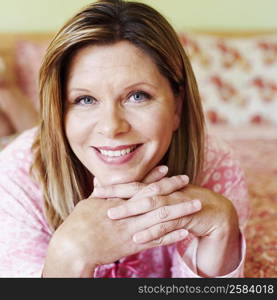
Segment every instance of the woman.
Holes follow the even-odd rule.
[[[235,277],[242,276],[245,253],[245,243],[241,231],[247,215],[246,190],[242,172],[228,149],[223,148],[204,133],[204,118],[195,80],[188,60],[174,30],[158,12],[143,4],[119,1],[100,1],[88,6],[67,22],[57,34],[50,45],[41,68],[40,78],[41,122],[39,127],[25,133],[1,153],[2,173],[0,179],[1,199],[1,221],[5,233],[1,239],[1,275],[8,276],[83,277]],[[27,173],[31,165],[33,178]],[[9,238],[16,235],[16,241]]]

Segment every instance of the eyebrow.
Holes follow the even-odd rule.
[[[92,92],[88,89],[82,88],[74,88],[70,89],[69,93],[76,91],[79,92],[86,92],[87,93]]]
[[[159,88],[157,86],[147,82],[137,82],[139,83],[135,83],[128,86],[124,88],[124,91],[132,88],[139,85],[147,85],[155,89]],[[77,88],[73,88],[69,90],[69,93],[73,92],[77,91],[75,92],[80,92],[91,93],[92,91],[92,90],[85,88],[81,88],[75,87]]]

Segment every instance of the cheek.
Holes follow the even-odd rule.
[[[65,120],[65,129],[67,138],[70,144],[73,148],[79,144],[80,144],[84,143],[87,137],[88,131],[89,133],[88,126],[89,128],[88,123],[85,118],[73,113],[67,113]]]
[[[144,132],[146,136],[150,139],[155,140],[160,144],[168,144],[174,130],[174,125],[175,123],[173,114],[167,112],[163,110],[157,110],[152,114],[148,115],[148,117],[140,121],[141,126],[140,127],[141,132]]]

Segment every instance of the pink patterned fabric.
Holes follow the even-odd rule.
[[[272,126],[253,125],[251,126],[243,127],[237,130],[228,126],[216,126],[212,128],[214,134],[226,140],[233,149],[235,154],[239,159],[244,170],[248,187],[248,191],[250,203],[250,213],[245,232],[247,247],[244,276],[248,277],[263,278],[277,278],[277,272],[277,183],[277,126]]]
[[[193,33],[185,33],[180,33],[180,39],[190,58],[195,73],[207,118],[207,122],[211,124],[226,124],[239,126],[249,124],[277,124],[277,116],[276,112],[277,106],[277,34],[266,34],[244,37],[221,37],[210,34],[205,35]]]
[[[0,238],[0,277],[40,277],[48,245],[51,238],[52,232],[47,223],[43,213],[43,205],[42,192],[38,184],[29,177],[29,170],[32,160],[32,156],[30,150],[36,129],[32,129],[25,132],[17,138],[0,153],[0,225],[1,229]],[[176,244],[154,248],[134,255],[123,258],[117,263],[99,266],[92,275],[96,277],[198,277],[196,270],[196,253],[199,239],[190,234],[183,241]],[[241,230],[243,232],[248,216],[248,208],[247,191],[242,171],[239,166],[238,161],[234,158],[229,148],[216,139],[209,136],[206,151],[206,159],[202,185],[226,196],[233,202],[238,212]],[[242,277],[246,251],[245,240],[242,233],[241,261],[238,267],[232,272],[223,277]]]

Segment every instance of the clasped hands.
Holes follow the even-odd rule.
[[[212,273],[216,264],[219,273],[226,272],[222,268],[223,262],[228,251],[224,251],[218,254],[219,261],[212,259],[207,265],[206,255],[214,251],[213,243],[217,249],[219,244],[223,243],[223,250],[227,244],[231,243],[230,251],[234,253],[233,249],[238,249],[238,221],[236,213],[231,201],[222,196],[204,188],[189,184],[189,178],[185,175],[166,177],[168,167],[158,166],[151,171],[141,183],[137,182],[104,186],[99,186],[95,177],[94,184],[95,188],[90,197],[79,202],[65,221],[55,232],[49,246],[44,271],[45,275],[80,277],[90,277],[92,269],[99,265],[111,263],[122,258],[156,246],[166,245],[183,240],[189,232],[203,240],[202,247],[199,247],[199,262],[208,273]],[[237,264],[238,256],[237,254],[233,262],[228,268],[232,269]],[[60,267],[58,271],[54,266],[57,262]]]
[[[96,178],[94,181],[94,190],[91,196],[99,198],[109,199],[109,201],[115,201],[115,205],[107,210],[107,216],[112,220],[122,220],[128,218],[137,217],[136,224],[142,224],[136,230],[143,229],[135,233],[132,238],[134,242],[138,244],[151,243],[157,246],[172,243],[181,239],[185,238],[188,233],[184,226],[189,222],[190,218],[185,219],[184,217],[201,210],[201,204],[200,200],[186,198],[181,191],[184,187],[188,186],[189,180],[188,176],[184,175],[174,176],[169,178],[165,177],[168,170],[166,166],[156,168],[150,172],[142,182],[137,182],[105,186],[100,186]]]

